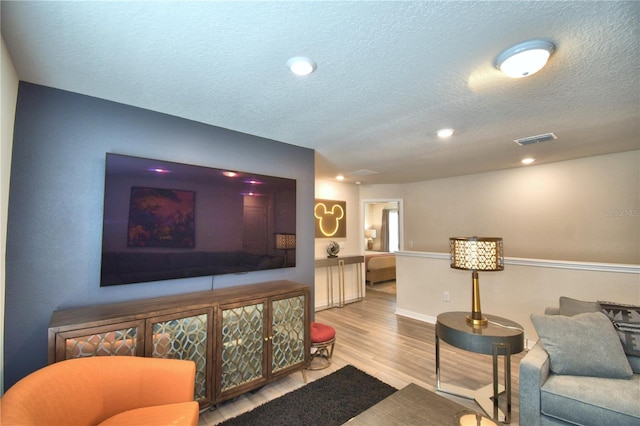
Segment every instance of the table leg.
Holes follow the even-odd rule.
[[[507,402],[507,412],[505,416],[505,423],[509,423],[511,418],[511,367],[510,354],[511,356],[510,347],[508,344],[504,355],[505,369],[505,386]]]
[[[440,347],[436,324],[435,342],[436,376],[436,390],[461,397],[472,399],[485,411],[488,416],[492,416],[494,420],[499,422],[510,423],[511,413],[511,381],[510,358],[510,344],[499,343],[493,344],[493,383],[474,391],[441,382],[440,359]],[[499,355],[503,355],[505,364],[505,380],[504,387],[502,390],[499,381],[499,376],[498,359]],[[505,414],[500,410],[498,397],[501,392],[506,392],[507,404],[507,410]]]
[[[333,279],[332,270],[331,266],[327,266],[327,304],[328,308],[333,307]]]
[[[493,347],[493,418],[498,420],[498,411],[499,409],[498,398],[498,350],[500,346],[498,344],[494,344]]]
[[[363,298],[362,291],[363,293],[362,282],[362,264],[357,264],[357,300],[362,300]]]
[[[339,292],[339,302],[338,306],[343,307],[345,303],[345,281],[344,264],[344,260],[340,259],[338,262],[338,270]]]
[[[504,423],[510,423],[511,413],[511,387],[510,350],[510,344],[497,343],[493,345],[493,418]],[[502,413],[499,408],[498,399],[499,392],[498,377],[498,356],[503,354],[504,360],[504,385],[507,409],[506,413]],[[504,420],[500,418],[499,414],[503,414]]]
[[[436,389],[439,390],[441,389],[440,374],[440,357],[439,342],[439,338],[436,330],[435,339],[435,352],[436,374]]]

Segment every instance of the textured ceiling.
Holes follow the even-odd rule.
[[[640,149],[640,2],[482,2],[478,1],[402,2],[81,2],[1,1],[1,31],[21,80],[111,100],[317,150],[317,177],[327,178],[343,172],[351,183],[400,183],[516,167],[525,156],[535,156],[536,164],[609,153]],[[509,46],[533,38],[543,38],[556,43],[556,50],[545,69],[527,79],[509,79],[493,67],[494,58]],[[286,60],[301,55],[312,57],[318,64],[316,73],[300,78],[287,71]],[[512,140],[548,132],[554,132],[559,140],[526,147],[518,147]],[[434,133],[442,127],[453,127],[457,132],[447,141],[439,140]],[[360,177],[358,170],[373,170],[375,174]]]

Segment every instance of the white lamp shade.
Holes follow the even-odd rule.
[[[377,231],[374,229],[368,229],[366,230],[365,231],[365,237],[367,238],[371,238],[375,239],[377,235]]]

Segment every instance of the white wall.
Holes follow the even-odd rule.
[[[640,305],[640,265],[601,264],[582,262],[548,261],[514,258],[505,258],[505,270],[497,272],[479,272],[482,312],[508,318],[522,325],[531,346],[538,338],[530,320],[531,313],[543,313],[547,306],[558,306],[558,297],[563,296],[590,301],[609,301]],[[432,323],[436,320],[438,314],[450,311],[471,311],[471,272],[449,268],[449,253],[400,252],[396,254],[397,260],[397,314]],[[450,302],[445,302],[442,296],[445,291],[449,292]]]
[[[399,185],[362,185],[360,196],[364,199],[404,198],[404,249],[432,252],[447,252],[449,236],[484,236],[503,237],[505,255],[514,257],[595,262],[639,264],[640,258],[640,151],[627,152],[480,174]]]
[[[399,314],[430,322],[444,311],[471,311],[471,272],[450,269],[448,251],[449,237],[474,236],[503,237],[505,257],[505,271],[480,273],[481,300],[483,312],[505,317],[521,323],[531,341],[538,340],[529,318],[531,313],[543,313],[546,306],[557,306],[559,297],[566,296],[582,300],[605,300],[640,305],[640,151],[628,152],[494,172],[400,185],[374,185],[361,187],[361,198],[403,198],[405,251],[397,254],[397,310]],[[445,303],[442,294],[449,291],[450,301]]]
[[[4,371],[4,336],[5,276],[6,240],[8,205],[9,187],[15,113],[18,87],[18,77],[3,38],[1,42],[0,71],[1,92],[0,117],[0,234],[0,395],[3,395]]]
[[[346,208],[347,226],[345,238],[315,238],[315,258],[327,258],[326,248],[329,241],[337,241],[341,246],[339,257],[354,255],[364,255],[364,225],[362,219],[361,205],[358,185],[327,180],[316,179],[315,184],[315,199],[321,199],[341,201],[346,201]],[[358,293],[358,285],[364,292],[364,264],[359,264],[345,265],[345,297],[346,301],[354,300]],[[327,294],[328,271],[323,267],[316,268],[314,284],[315,290],[315,310],[321,309],[330,304]],[[333,268],[333,296],[334,304],[338,299],[338,285],[337,268]],[[356,267],[360,269],[360,283],[357,279],[358,275]]]

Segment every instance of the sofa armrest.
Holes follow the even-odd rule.
[[[540,425],[541,415],[541,388],[546,381],[550,374],[549,363],[549,357],[539,341],[521,360],[519,371],[519,422],[521,425],[534,426]]]
[[[96,425],[122,412],[159,405],[194,402],[195,365],[194,361],[126,356],[95,356],[67,360],[48,365],[26,376],[7,390],[0,400],[0,421],[1,425],[67,425],[71,423]],[[199,403],[184,405],[187,418],[193,418],[193,411]]]
[[[141,406],[151,406],[165,404],[169,404],[193,401],[194,397],[194,388],[196,367],[195,362],[188,360],[167,359],[153,358],[140,358],[146,361],[143,365],[140,375],[139,387],[138,391],[142,393],[142,397],[140,401]],[[153,363],[147,361],[153,359]]]

